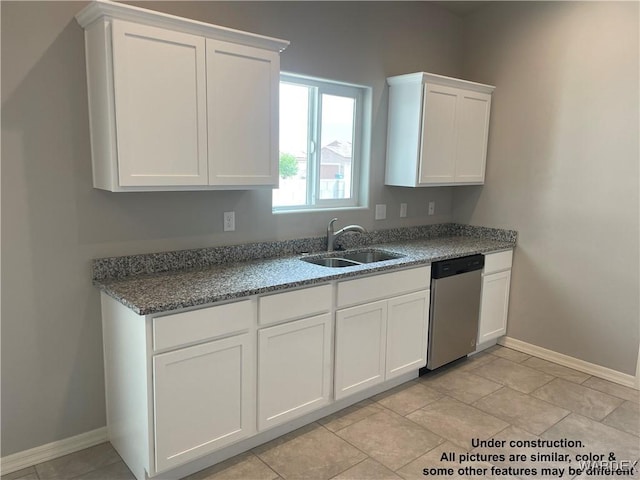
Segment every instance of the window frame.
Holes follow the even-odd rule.
[[[365,139],[365,113],[369,110],[365,104],[370,94],[370,87],[286,72],[280,72],[279,84],[285,83],[310,87],[308,112],[307,165],[306,203],[302,205],[289,205],[275,206],[272,199],[272,213],[278,213],[355,208],[363,207],[362,201],[366,195],[362,190],[362,181],[361,176],[363,169],[365,147],[364,143]],[[342,199],[319,199],[319,193],[320,183],[322,123],[322,98],[325,94],[354,99],[351,163],[351,191],[350,198]]]

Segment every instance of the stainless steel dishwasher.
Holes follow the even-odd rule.
[[[472,255],[464,257],[437,262],[433,262],[431,269],[431,296],[428,350],[426,370],[432,370],[467,355],[475,350],[477,337],[481,290],[481,271],[484,265],[484,255]]]

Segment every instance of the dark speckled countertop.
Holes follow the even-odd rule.
[[[488,253],[513,248],[515,244],[516,232],[505,230],[485,229],[472,234],[446,236],[447,231],[440,231],[435,238],[424,238],[376,243],[367,242],[353,250],[376,248],[403,255],[403,257],[386,261],[341,268],[333,268],[321,266],[302,261],[300,253],[284,255],[273,258],[236,261],[228,260],[210,265],[184,268],[156,273],[130,274],[126,276],[106,275],[100,271],[107,260],[112,267],[115,260],[134,257],[115,257],[97,260],[94,266],[94,284],[141,316],[260,294],[353,277],[370,273],[429,264],[435,261],[479,253]],[[323,252],[316,251],[311,255],[316,256]],[[334,252],[335,257],[345,252]],[[507,232],[505,236],[495,232]]]

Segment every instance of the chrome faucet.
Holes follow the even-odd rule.
[[[327,234],[327,251],[330,252],[334,251],[335,241],[346,232],[352,232],[367,233],[367,230],[361,226],[357,225],[349,225],[344,227],[336,232],[334,232],[334,224],[339,218],[334,218],[328,223]]]

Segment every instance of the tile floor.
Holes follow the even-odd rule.
[[[616,460],[640,460],[640,392],[507,348],[498,346],[360,403],[189,477],[189,480],[349,479],[500,478],[566,478],[587,479],[610,478],[640,478],[636,470],[635,475],[590,475],[568,471],[568,467],[577,468],[576,455],[592,453],[614,454]],[[100,479],[104,480],[133,479],[132,474],[108,442],[1,477],[2,480]],[[475,445],[472,440],[493,438],[500,440],[578,440],[584,445],[561,448],[512,448],[507,445]],[[422,470],[452,468],[453,474],[440,470],[426,476]],[[505,471],[509,468],[536,469],[537,473]],[[542,467],[556,469],[555,476],[541,473]],[[461,463],[460,454],[480,456]],[[516,460],[509,461],[509,454],[527,455]],[[548,458],[538,459],[532,456],[546,453]]]

